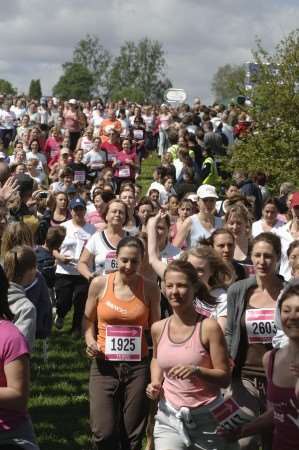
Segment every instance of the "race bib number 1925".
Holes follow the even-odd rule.
[[[106,328],[105,353],[105,359],[112,361],[141,361],[141,350],[142,330],[142,326],[133,326],[111,325],[107,325]]]

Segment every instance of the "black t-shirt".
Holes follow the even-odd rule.
[[[68,165],[73,171],[74,173],[74,182],[78,182],[84,184],[86,180],[86,175],[87,177],[88,170],[87,166],[83,163],[77,163],[73,162]]]

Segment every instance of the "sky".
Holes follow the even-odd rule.
[[[122,43],[128,40],[138,41],[145,37],[158,40],[162,43],[167,63],[167,75],[172,80],[174,88],[185,89],[189,103],[197,96],[205,103],[211,103],[213,99],[211,88],[212,79],[218,67],[227,64],[242,64],[251,59],[251,51],[254,47],[256,38],[260,38],[264,47],[271,51],[278,42],[298,26],[299,20],[299,0],[245,0],[150,0],[11,0],[1,4],[0,25],[0,77],[9,81],[21,92],[27,93],[31,79],[40,79],[44,95],[51,95],[53,87],[63,72],[61,65],[65,62],[71,60],[74,47],[87,33],[98,36],[103,46],[116,56]]]

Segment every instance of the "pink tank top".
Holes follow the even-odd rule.
[[[213,385],[206,382],[197,376],[184,380],[175,379],[167,376],[169,370],[176,365],[194,365],[209,368],[213,368],[209,353],[206,350],[201,343],[200,330],[202,322],[198,321],[195,326],[192,335],[182,343],[175,343],[170,339],[169,332],[170,317],[166,322],[157,349],[157,359],[159,367],[164,371],[164,377],[163,390],[165,399],[172,405],[177,408],[185,407],[194,408],[210,403],[218,397],[220,393],[220,389]]]
[[[274,428],[272,448],[274,450],[298,450],[299,446],[298,442],[299,440],[299,403],[296,397],[294,388],[282,387],[275,385],[272,380],[273,376],[273,370],[276,350],[273,350],[270,355],[267,378],[268,379],[267,392],[267,398],[274,410]]]

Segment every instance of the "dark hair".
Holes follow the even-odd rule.
[[[166,168],[162,166],[157,166],[154,170],[161,179],[163,179],[163,178],[166,174]]]
[[[151,207],[154,212],[154,206],[152,202],[149,197],[144,196],[144,197],[141,198],[137,205],[135,209],[138,211],[141,206],[146,205],[151,206]]]
[[[235,242],[235,238],[233,234],[229,229],[225,228],[221,228],[214,230],[210,237],[206,240],[210,241],[211,245],[214,246],[215,240],[216,237],[220,235],[229,235]]]
[[[129,216],[128,208],[127,205],[121,200],[116,198],[111,200],[106,204],[106,206],[102,214],[103,221],[104,220],[107,224],[107,222],[106,218],[110,208],[111,204],[116,203],[121,204],[125,209],[125,220],[123,224],[123,226],[127,224]]]
[[[298,296],[299,298],[299,280],[296,280],[287,285],[278,301],[279,310],[281,311],[282,305],[285,300],[294,295]]]
[[[273,249],[276,255],[278,260],[281,258],[281,241],[279,237],[273,233],[269,232],[262,232],[252,240],[252,246],[251,244],[252,252],[255,245],[261,242],[265,242],[272,246]]]
[[[164,273],[164,274],[163,278],[165,282],[165,279],[168,272],[179,272],[184,273],[187,277],[190,284],[197,288],[198,286],[199,281],[198,277],[197,272],[191,263],[186,260],[180,260],[182,259],[178,260],[175,260],[168,264]]]
[[[160,193],[158,189],[152,188],[151,190],[150,188],[148,195],[151,195],[151,193],[155,192],[159,194],[160,196]]]
[[[117,246],[116,253],[118,255],[122,247],[133,247],[137,249],[140,253],[142,258],[144,257],[145,251],[143,242],[138,238],[136,237],[130,236],[126,236],[119,242]]]
[[[38,152],[41,152],[41,147],[40,143],[38,139],[34,139],[30,142],[29,147],[30,151],[32,148],[32,143],[37,142],[38,144]]]
[[[3,318],[7,320],[13,320],[13,315],[10,310],[8,304],[8,291],[9,283],[6,275],[1,265],[0,266],[0,283],[1,287],[0,292],[0,318]]]
[[[296,241],[291,242],[288,248],[287,253],[287,257],[289,258],[294,249],[299,248],[299,240],[294,240]]]
[[[134,194],[135,196],[135,187],[133,182],[129,181],[125,181],[121,183],[120,188],[120,193],[119,195],[124,191],[128,190],[128,187]]]
[[[268,199],[267,197],[263,203],[262,208],[263,210],[268,204],[273,205],[274,205],[278,212],[280,209],[280,204],[278,199],[274,197],[269,197]]]
[[[47,246],[50,251],[59,249],[64,239],[66,234],[66,230],[65,228],[61,226],[56,226],[58,227],[51,227],[48,229],[46,237],[45,242]]]
[[[26,245],[24,246],[18,246],[14,247],[4,255],[4,270],[6,274],[9,281],[12,281],[17,283],[20,282],[27,271],[36,267],[37,263],[35,253],[31,247]]]
[[[198,278],[197,271],[189,261],[178,259],[180,260],[175,260],[168,264],[163,276],[164,282],[168,272],[180,272],[186,275],[190,284],[195,288],[195,293],[194,297],[199,298],[209,303],[213,304],[213,300],[209,293],[208,289],[204,283]]]
[[[72,176],[73,178],[74,174],[74,171],[69,167],[65,167],[62,171],[60,175],[61,178],[63,178],[67,176]]]

